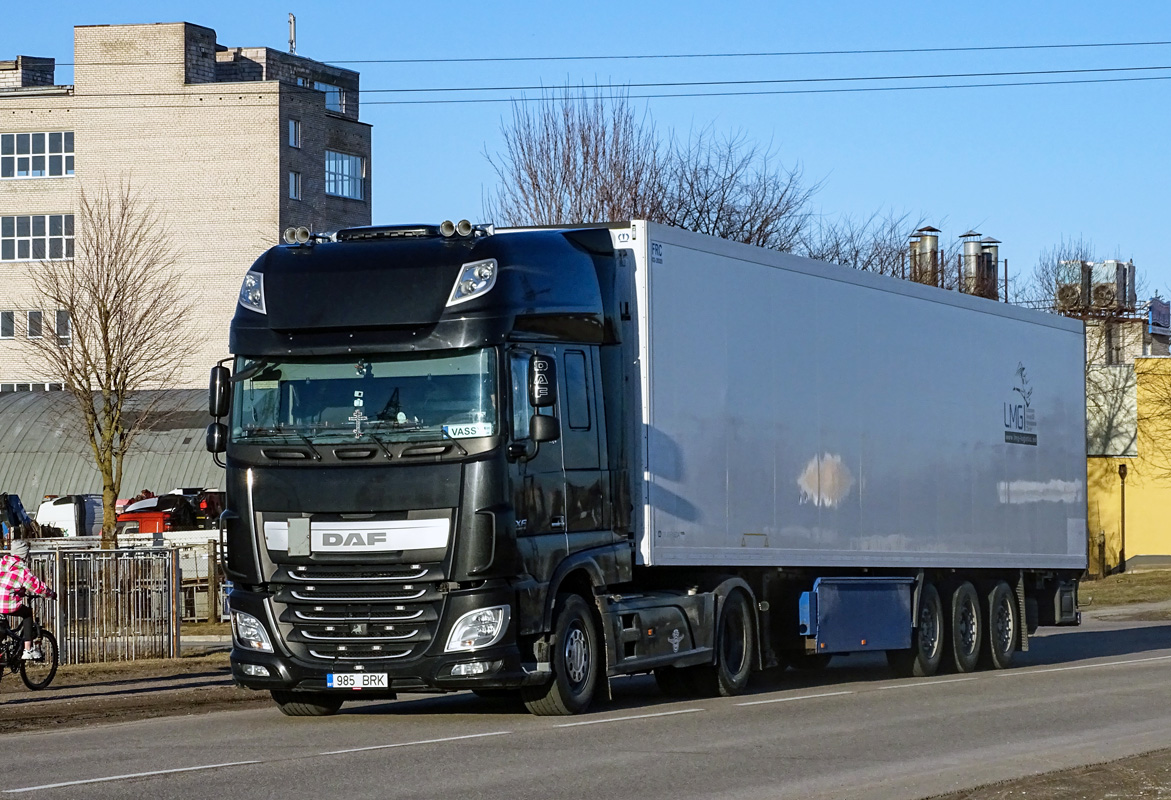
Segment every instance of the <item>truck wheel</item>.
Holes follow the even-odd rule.
[[[942,603],[938,592],[931,582],[924,582],[920,591],[918,625],[912,633],[912,647],[907,650],[887,650],[888,663],[893,671],[900,677],[930,677],[937,672],[943,656],[944,626]]]
[[[949,638],[951,660],[957,673],[968,673],[974,671],[978,665],[980,653],[983,647],[984,631],[983,615],[979,596],[971,583],[966,581],[957,586],[950,596],[949,611]]]
[[[755,634],[750,603],[743,591],[733,591],[723,600],[716,632],[716,661],[714,665],[689,668],[690,678],[698,693],[709,696],[735,697],[744,691],[751,675],[755,653]]]
[[[540,716],[564,716],[582,712],[590,705],[594,697],[598,676],[598,656],[600,651],[596,624],[584,599],[577,595],[567,594],[558,596],[555,606],[552,645],[552,662],[553,680],[546,685],[522,688],[522,698],[526,707],[532,714]]]
[[[329,716],[335,714],[340,708],[344,701],[340,696],[321,692],[308,692],[272,690],[271,695],[280,708],[281,712],[288,716]]]
[[[1019,635],[1019,623],[1016,599],[1007,582],[1001,581],[994,585],[987,595],[987,632],[985,645],[982,651],[980,663],[982,667],[998,669],[1004,669],[1011,666]]]

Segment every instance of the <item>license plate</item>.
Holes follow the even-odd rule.
[[[386,673],[366,673],[333,673],[327,674],[327,688],[358,690],[368,688],[377,688],[384,689],[388,688],[388,677]]]

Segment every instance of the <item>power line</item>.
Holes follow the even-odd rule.
[[[1117,42],[982,46],[923,48],[904,48],[755,52],[734,53],[642,54],[578,56],[473,57],[457,58],[401,59],[364,59],[324,60],[330,64],[419,64],[540,62],[674,59],[704,59],[851,55],[909,54],[959,52],[1014,51],[1061,49],[1162,46],[1171,45],[1171,41],[1152,41],[1148,42]]]
[[[710,59],[774,57],[907,54],[1045,50],[1066,49],[1167,46],[1171,41],[1148,41],[1144,42],[1105,42],[918,48],[899,48],[795,51],[652,54],[497,57],[434,58],[414,59],[321,59],[318,63],[333,64],[429,64],[460,63],[510,63],[584,61]],[[121,62],[103,61],[99,62],[56,62],[56,66],[152,66],[183,65],[184,61]]]
[[[966,89],[1053,86],[1144,82],[1171,80],[1171,76],[1138,76],[1119,78],[1093,78],[1045,81],[1002,82],[868,87],[821,88],[722,92],[663,93],[630,95],[630,99],[652,99],[794,95]],[[511,103],[537,103],[549,101],[546,97],[502,97],[488,98],[365,101],[362,105],[437,105]],[[67,111],[108,110],[175,109],[211,108],[204,104],[158,104],[71,106]],[[47,110],[44,106],[16,107],[0,104],[0,110],[40,111]],[[229,108],[249,108],[272,107],[272,103],[249,103],[233,103]],[[609,99],[604,96],[580,98],[587,100]]]
[[[590,84],[555,86],[530,85],[526,86],[406,88],[380,89],[361,89],[360,93],[440,93],[486,91],[521,91],[620,88],[668,88],[694,86],[768,85],[783,84],[910,80],[929,80],[969,78],[1018,77],[1032,76],[1169,70],[1171,66],[1139,66],[1133,67],[1088,68],[1056,70],[1044,70],[896,75],[796,78],[774,79],[742,79],[738,80],[658,82],[619,84]]]
[[[996,78],[1158,71],[1171,70],[1171,65],[1146,65],[1142,66],[954,73],[903,74],[899,75],[850,76],[702,81],[650,82],[618,84],[528,85],[369,88],[357,90],[359,95],[378,94],[443,94],[469,92],[519,92],[524,91],[567,92],[573,90],[626,89],[642,89],[828,83]],[[173,97],[194,99],[199,96],[221,95],[226,96],[236,95],[240,99],[249,95],[268,95],[275,98],[278,92],[257,83],[258,88],[225,90],[228,85],[237,86],[241,84],[223,84],[219,91],[202,89],[203,84],[192,85],[185,91],[163,92],[127,92],[85,93],[79,98],[152,97]],[[295,87],[302,93],[319,92],[305,87]],[[0,109],[5,106],[0,94]],[[367,104],[380,101],[366,100]],[[205,84],[212,88],[218,84]],[[44,95],[50,97],[61,95]]]

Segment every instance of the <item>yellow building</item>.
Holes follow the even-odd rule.
[[[1087,368],[1088,452],[1088,508],[1089,570],[1094,576],[1116,571],[1124,556],[1127,569],[1171,567],[1171,411],[1171,358],[1164,356],[1135,357],[1131,363]],[[1125,480],[1120,474],[1120,465],[1125,467]]]

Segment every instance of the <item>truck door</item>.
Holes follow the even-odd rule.
[[[534,458],[518,461],[514,466],[513,496],[519,548],[529,571],[539,581],[546,582],[567,552],[565,493],[565,473],[563,464],[562,441],[561,437],[557,441],[541,443]],[[529,421],[536,411],[528,402],[528,376],[529,358],[535,352],[556,359],[556,347],[514,349],[510,354],[511,396],[511,436],[513,442],[522,442],[528,439]],[[558,404],[542,413],[555,413],[560,419],[563,402],[559,391]]]
[[[566,529],[569,536],[570,552],[594,545],[594,537],[575,535],[602,530],[607,525],[603,515],[604,502],[599,443],[599,424],[595,401],[594,371],[590,348],[561,347],[559,405],[565,478]]]

